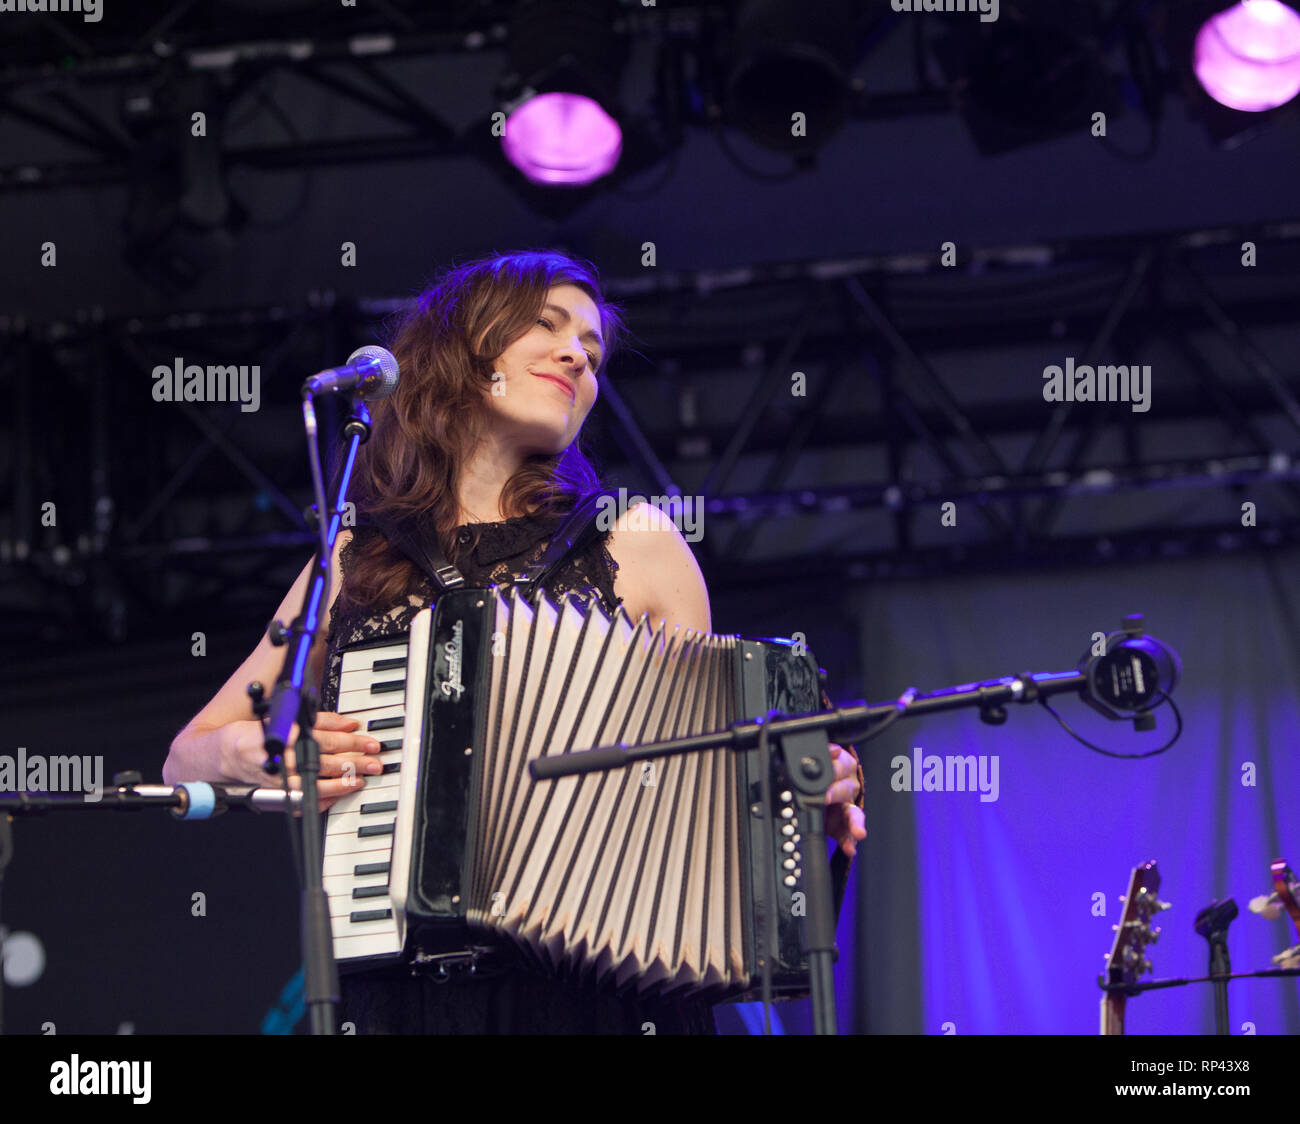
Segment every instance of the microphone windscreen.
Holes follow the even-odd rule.
[[[395,357],[389,350],[377,345],[366,345],[353,352],[348,359],[349,364],[368,359],[378,366],[379,380],[371,382],[359,395],[363,401],[376,401],[392,394],[398,384],[400,376],[400,367]]]

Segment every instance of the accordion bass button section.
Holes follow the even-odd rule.
[[[603,772],[534,783],[526,767],[532,759],[616,744],[632,745],[718,730],[776,709],[788,714],[820,709],[818,666],[804,647],[784,640],[752,640],[631,621],[621,607],[610,617],[595,597],[535,595],[496,588],[449,591],[415,617],[406,642],[344,651],[339,712],[353,715],[385,745],[386,772],[333,806],[326,819],[325,874],[336,958],[343,969],[474,946],[509,946],[536,967],[586,983],[657,994],[745,995],[768,966],[778,994],[805,990],[807,961],[802,946],[801,877],[784,777],[758,750],[713,749],[621,765]]]

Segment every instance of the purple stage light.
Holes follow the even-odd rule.
[[[1196,37],[1194,56],[1195,73],[1208,94],[1221,104],[1240,111],[1257,112],[1274,109],[1300,94],[1300,12],[1277,0],[1245,0],[1207,20]]]
[[[622,134],[618,125],[595,100],[578,94],[551,92],[533,97],[515,109],[506,120],[502,146],[508,159],[532,182],[543,185],[582,186],[600,178],[614,168],[621,154]]]

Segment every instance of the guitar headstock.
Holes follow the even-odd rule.
[[[1278,900],[1290,916],[1296,927],[1298,937],[1300,937],[1300,881],[1293,872],[1284,858],[1272,861],[1270,872],[1275,894]]]
[[[1292,871],[1285,859],[1278,859],[1273,861],[1270,867],[1275,897],[1286,910],[1291,920],[1299,943],[1272,958],[1279,967],[1288,968],[1300,967],[1300,881]]]
[[[1169,907],[1169,903],[1159,902],[1157,895],[1161,879],[1156,862],[1150,861],[1134,868],[1131,873],[1127,892],[1123,899],[1124,909],[1120,922],[1114,926],[1115,934],[1114,943],[1106,958],[1105,974],[1102,981],[1105,986],[1134,985],[1140,976],[1152,970],[1151,962],[1145,957],[1145,947],[1158,939],[1160,929],[1150,924],[1155,914]]]

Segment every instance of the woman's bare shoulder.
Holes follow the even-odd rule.
[[[662,618],[671,627],[677,624],[702,631],[711,631],[711,617],[707,588],[702,574],[689,545],[672,520],[652,504],[638,504],[621,513],[615,522],[607,541],[607,549],[618,566],[614,592],[623,600],[624,608],[634,620],[647,612],[655,624]]]

